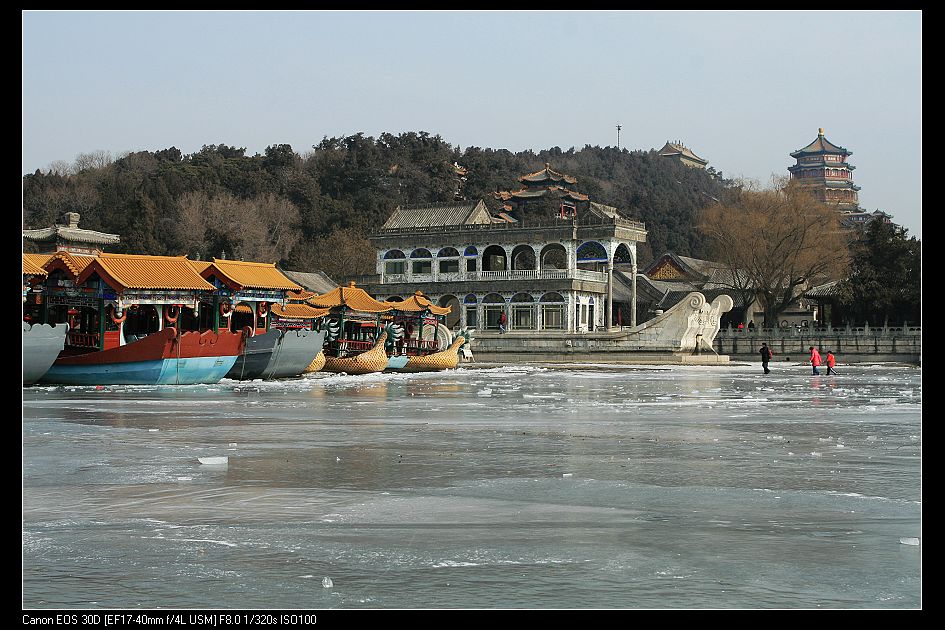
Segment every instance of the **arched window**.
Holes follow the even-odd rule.
[[[519,245],[513,249],[511,257],[513,270],[532,270],[536,269],[536,262],[534,250],[530,245]]]
[[[387,275],[393,275],[404,274],[406,271],[406,255],[400,250],[395,249],[387,252],[384,256],[384,273]]]
[[[535,328],[535,314],[534,299],[530,294],[522,292],[514,295],[511,299],[511,324],[510,329],[529,330]]]
[[[459,273],[459,253],[454,247],[443,247],[438,253],[438,270],[440,274]]]
[[[565,329],[565,301],[561,294],[556,292],[550,292],[543,294],[539,300],[540,318],[542,329],[561,330]]]
[[[595,241],[588,241],[579,246],[577,253],[578,263],[600,262],[607,262],[608,258],[605,248],[599,243]]]
[[[614,263],[632,263],[633,261],[631,253],[629,247],[625,244],[621,242],[616,249],[614,255]]]
[[[469,328],[476,328],[478,324],[478,315],[477,298],[475,294],[469,294],[464,297],[465,326]]]
[[[496,293],[491,293],[482,298],[483,306],[484,328],[487,330],[499,330],[499,317],[505,310],[505,301],[503,297]]]
[[[495,245],[491,245],[484,250],[483,255],[483,271],[503,271],[507,270],[507,265],[506,252],[502,247]]]
[[[568,257],[565,248],[560,244],[550,244],[543,248],[540,255],[541,269],[554,269],[563,270],[568,268]]]
[[[412,260],[412,264],[411,269],[413,274],[420,275],[427,275],[432,273],[432,256],[429,250],[424,248],[419,248],[412,251],[410,256]]]
[[[474,257],[478,256],[478,249],[474,246],[467,246],[464,251],[464,257]]]

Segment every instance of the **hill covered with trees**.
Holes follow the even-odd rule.
[[[58,163],[23,177],[23,228],[52,226],[66,211],[80,212],[82,228],[120,234],[122,243],[109,251],[210,258],[215,256],[278,263],[285,268],[305,271],[319,269],[336,278],[374,272],[374,253],[365,237],[381,226],[397,205],[453,201],[458,182],[454,162],[468,170],[462,193],[466,199],[483,198],[493,211],[499,210],[493,191],[518,189],[518,176],[541,169],[545,164],[579,179],[576,188],[595,201],[616,207],[625,217],[645,221],[649,240],[639,249],[641,265],[668,251],[704,259],[708,244],[696,225],[698,211],[726,195],[734,184],[712,169],[691,169],[654,152],[586,146],[581,150],[553,148],[538,152],[452,146],[437,135],[411,132],[374,138],[361,134],[325,139],[301,155],[288,145],[272,145],[262,154],[247,156],[245,149],[213,144],[187,156],[174,147],[154,152],[134,152],[113,160],[106,152],[79,155],[73,164]]]

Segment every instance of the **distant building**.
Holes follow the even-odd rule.
[[[848,228],[863,229],[874,221],[890,224],[896,227],[901,227],[892,221],[892,216],[885,212],[878,210],[872,212],[862,211],[847,211],[841,213],[841,226]]]
[[[679,141],[672,142],[667,141],[663,148],[659,152],[660,156],[673,158],[690,167],[704,169],[706,168],[708,161],[696,155]]]
[[[614,208],[589,201],[588,196],[573,189],[577,179],[554,171],[547,165],[542,170],[519,177],[520,190],[495,193],[503,208],[494,217],[483,200],[397,207],[379,231],[369,236],[377,251],[377,279],[361,284],[369,293],[382,300],[404,300],[419,290],[439,306],[452,306],[446,326],[498,331],[500,314],[506,312],[510,331],[552,330],[570,332],[610,329],[615,321],[613,264],[627,261],[635,268],[637,244],[646,241],[645,224],[624,218]],[[634,302],[635,280],[627,300]]]
[[[106,245],[120,243],[119,235],[78,228],[80,213],[70,212],[64,215],[65,222],[56,224],[46,228],[27,230],[23,230],[22,235],[25,240],[35,243],[46,253],[52,253],[63,251],[75,254],[91,255],[95,256],[100,255]]]
[[[846,160],[853,152],[829,142],[825,137],[823,128],[820,128],[816,139],[805,147],[789,154],[797,160],[796,164],[788,168],[791,178],[810,191],[816,199],[824,203],[835,206],[842,212],[859,212],[858,193],[860,188],[853,183],[852,170],[856,167],[851,165]]]
[[[709,301],[723,294],[729,295],[734,303],[734,308],[721,318],[722,325],[752,322],[759,327],[764,323],[764,312],[761,303],[757,301],[750,289],[740,292],[733,287],[750,285],[744,278],[740,281],[733,275],[733,271],[721,263],[677,255],[672,252],[667,252],[651,263],[638,277],[638,307],[643,320],[649,319],[658,311],[666,311],[695,291],[702,293]],[[779,317],[778,326],[813,326],[818,317],[817,305],[805,297],[791,304]],[[626,283],[627,272],[618,267],[614,276]]]

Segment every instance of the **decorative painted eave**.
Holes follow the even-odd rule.
[[[288,278],[277,269],[274,263],[262,263],[213,258],[215,259],[198,274],[205,279],[215,275],[222,280],[229,280],[229,284],[238,290],[246,288],[255,289],[268,289],[301,291],[302,287]]]
[[[79,276],[96,257],[74,254],[64,251],[60,251],[48,256],[48,258],[42,266],[48,273],[52,273],[55,269],[60,269],[72,277],[74,282]]]

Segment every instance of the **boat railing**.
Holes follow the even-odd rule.
[[[99,334],[95,333],[90,334],[88,333],[68,332],[66,344],[77,347],[96,348],[99,346]]]

